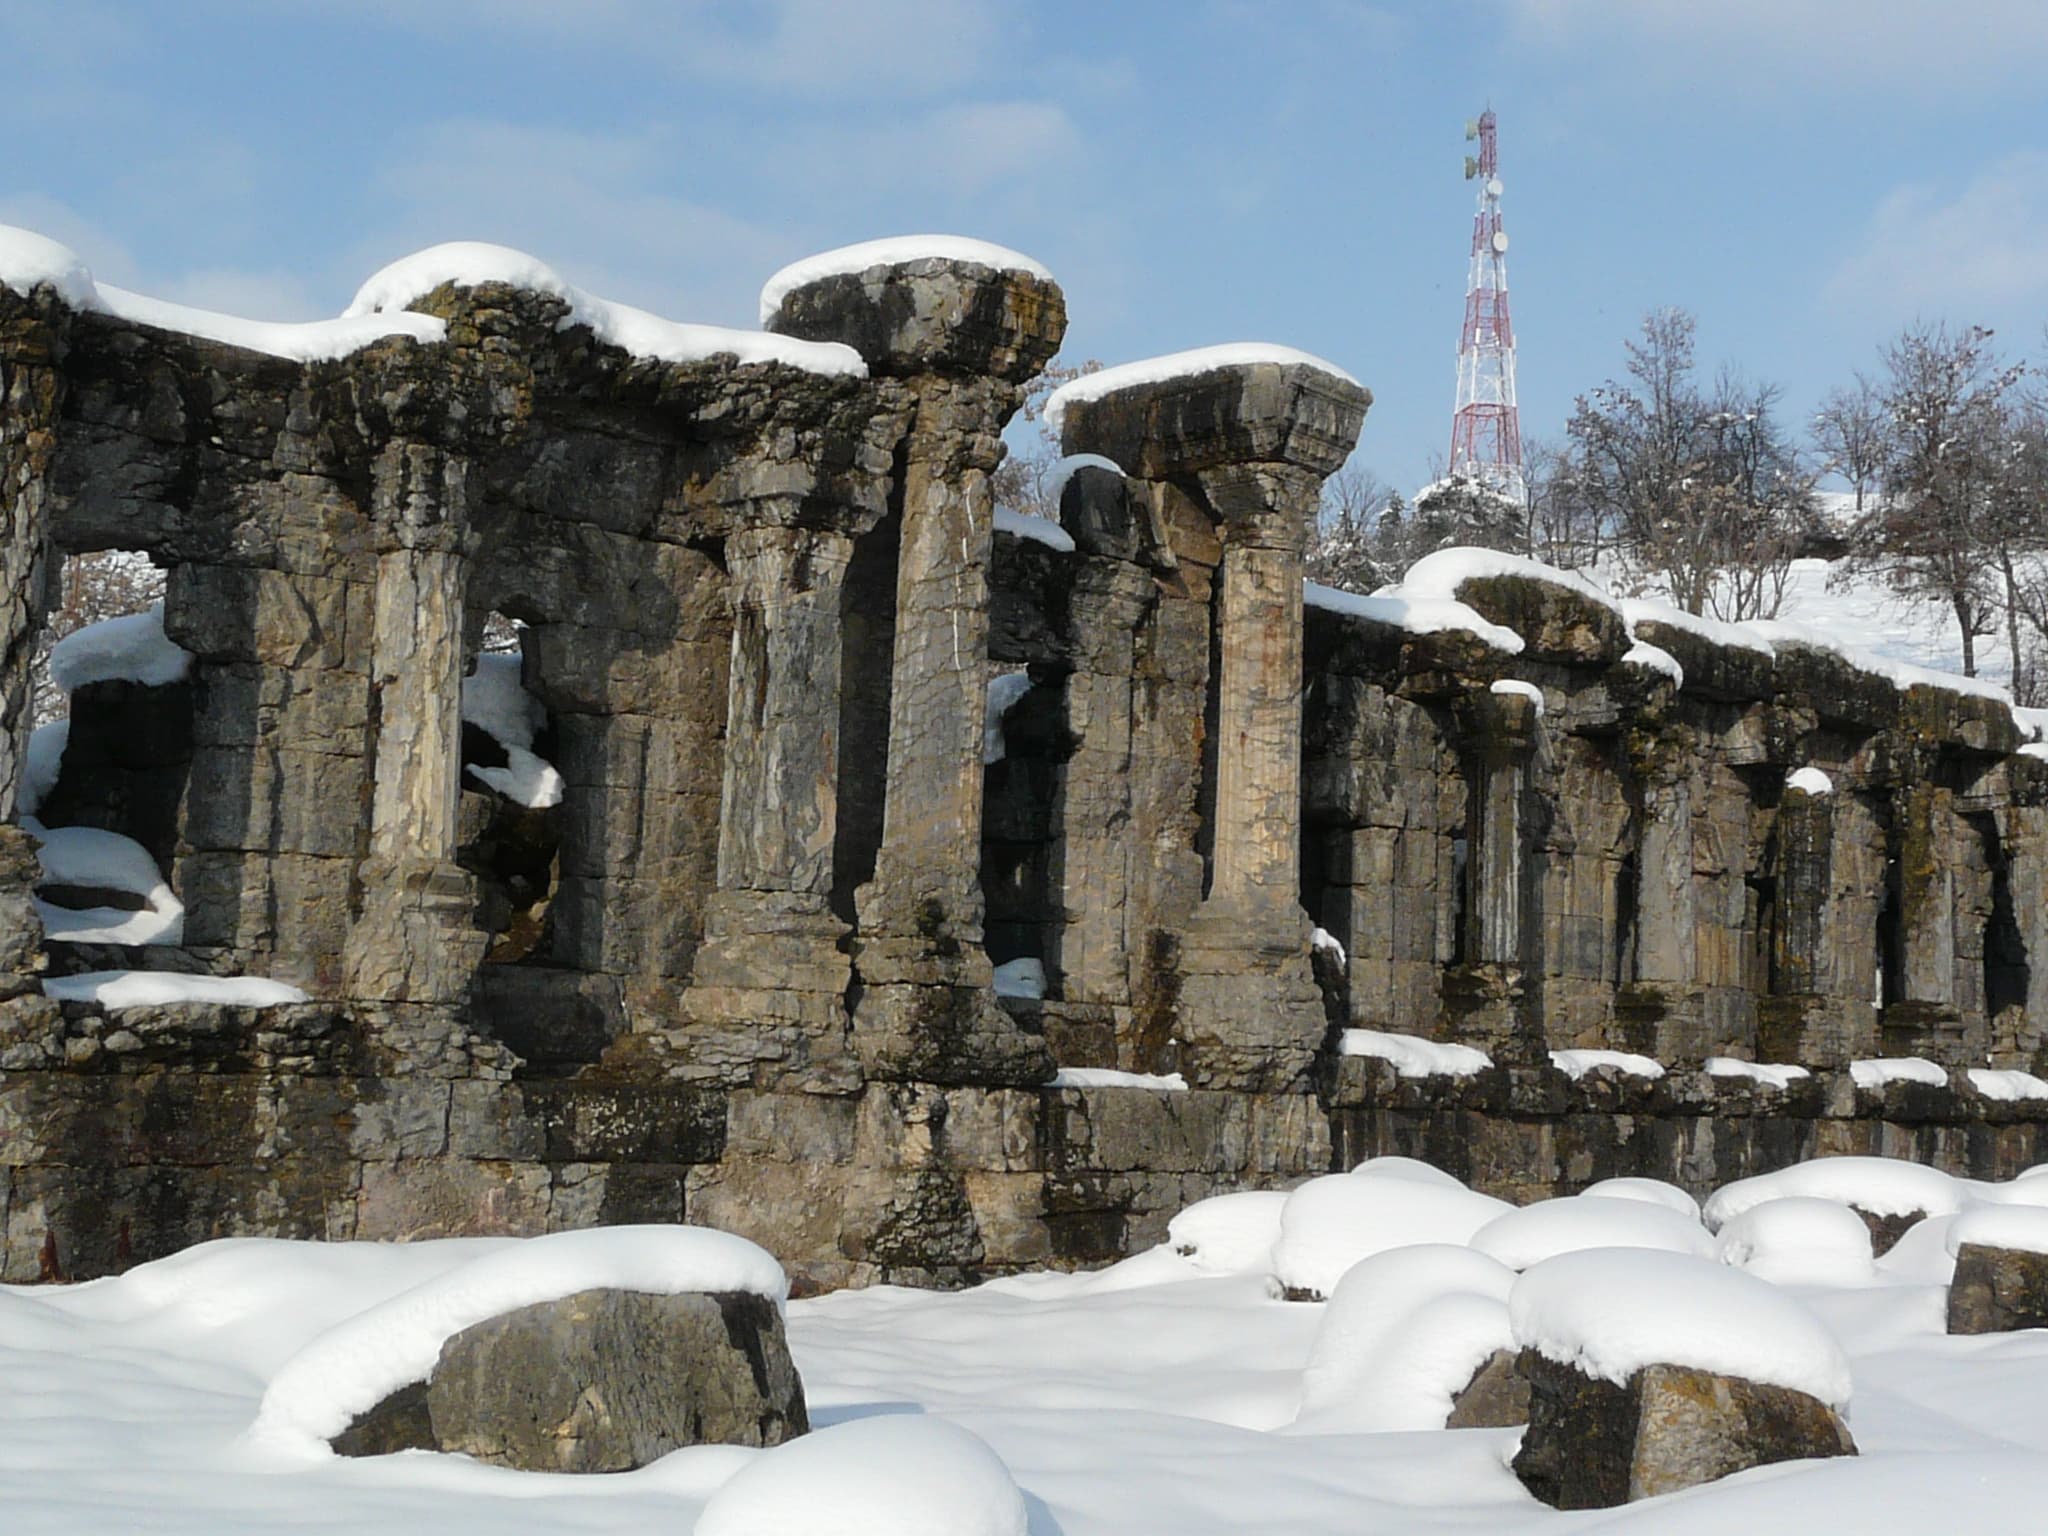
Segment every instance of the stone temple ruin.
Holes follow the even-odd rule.
[[[1323,479],[1352,451],[1371,397],[1329,366],[1277,349],[1226,349],[1095,376],[1066,394],[1061,525],[994,517],[1001,431],[1066,327],[1061,289],[1021,257],[961,242],[876,248],[800,266],[771,286],[763,335],[676,326],[589,298],[512,253],[444,247],[389,271],[343,323],[262,330],[103,292],[62,260],[0,276],[0,553],[5,575],[0,811],[36,810],[0,842],[0,1280],[99,1275],[219,1234],[391,1238],[687,1219],[755,1237],[807,1284],[931,1282],[1122,1255],[1193,1199],[1410,1152],[1498,1194],[1558,1193],[1626,1172],[1702,1187],[1818,1153],[1877,1150],[1994,1176],[2036,1159],[2048,1106],[2008,1069],[2041,1067],[2048,1006],[2048,769],[2010,705],[1958,680],[1880,672],[1809,637],[1621,608],[1570,576],[1497,558],[1436,556],[1391,595],[1303,594],[1303,547]],[[181,667],[84,669],[60,757],[30,748],[25,693],[48,580],[66,556],[138,549],[167,576],[158,637]],[[123,903],[39,865],[33,831],[117,832],[151,854],[184,913],[176,944],[62,937],[61,909]],[[518,626],[516,730],[463,703],[508,664],[479,656],[492,615]],[[125,991],[105,971],[262,978],[292,987]]]

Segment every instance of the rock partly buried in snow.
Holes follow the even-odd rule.
[[[1954,1278],[1948,1293],[1947,1332],[1951,1334],[1977,1334],[2048,1328],[2048,1254],[1967,1243],[1959,1248]]]
[[[1522,1422],[1526,1389],[1502,1378],[1501,1361],[1513,1362],[1514,1346],[1506,1305],[1516,1277],[1504,1265],[1466,1246],[1443,1243],[1421,1243],[1386,1249],[1351,1266],[1332,1292],[1303,1374],[1298,1428],[1317,1433],[1387,1432]]]
[[[686,1444],[714,1439],[759,1446],[804,1431],[801,1386],[788,1359],[779,1309],[789,1283],[773,1256],[742,1238],[706,1228],[649,1224],[563,1232],[497,1247],[317,1333],[271,1375],[249,1442],[286,1457],[373,1453],[410,1447],[458,1449],[506,1465],[557,1471],[622,1469]]]
[[[1513,1351],[1502,1349],[1489,1356],[1463,1389],[1457,1393],[1445,1422],[1445,1428],[1499,1428],[1526,1424],[1529,1416],[1530,1384],[1518,1368],[1518,1358]]]
[[[1528,1427],[1512,1465],[1516,1474],[1538,1499],[1560,1509],[1602,1508],[1673,1492],[1773,1462],[1856,1454],[1847,1426],[1831,1408],[1805,1393],[1691,1367],[1661,1364],[1645,1367],[1620,1384],[1587,1376],[1575,1367],[1549,1360],[1534,1350],[1523,1350],[1516,1369],[1529,1385]]]
[[[1274,1248],[1274,1272],[1288,1300],[1319,1301],[1328,1297],[1351,1266],[1382,1251],[1417,1244],[1466,1245],[1485,1224],[1512,1208],[1504,1202],[1471,1191],[1421,1165],[1367,1172],[1363,1164],[1359,1171],[1313,1178],[1292,1191],[1282,1209],[1280,1237]]]
[[[1949,1230],[1948,1245],[1957,1262],[1948,1295],[1947,1331],[1951,1334],[1981,1334],[2048,1327],[2048,1208],[2013,1205],[1974,1208],[1963,1213]]]
[[[376,1454],[408,1446],[454,1452],[517,1470],[583,1473],[630,1470],[687,1445],[776,1446],[809,1428],[802,1386],[789,1354],[779,1312],[772,1300],[746,1293],[656,1295],[598,1288],[525,1307],[471,1326],[446,1341],[427,1384],[400,1390],[334,1443],[345,1454]]]
[[[1717,1232],[1747,1209],[1784,1197],[1806,1197],[1832,1200],[1854,1209],[1870,1230],[1874,1253],[1882,1258],[1912,1226],[1929,1217],[1955,1213],[1962,1205],[1962,1188],[1954,1178],[1936,1169],[1897,1159],[1863,1156],[1841,1156],[1816,1159],[1722,1186],[1707,1202],[1703,1213],[1708,1227]]]
[[[1738,1270],[1693,1257],[1650,1250],[1588,1250],[1546,1261],[1522,1275],[1508,1301],[1520,1373],[1530,1384],[1529,1425],[1512,1467],[1533,1495],[1558,1508],[1606,1507],[1662,1494],[1775,1462],[1856,1453],[1839,1411],[1847,1405],[1851,1380],[1845,1356],[1826,1328],[1787,1294]]]
[[[1025,1501],[1002,1460],[977,1436],[946,1421],[921,1415],[890,1414],[848,1422],[816,1433],[764,1455],[737,1473],[712,1496],[694,1527],[695,1536],[796,1536],[800,1533],[836,1536],[1025,1536],[1029,1522]]]

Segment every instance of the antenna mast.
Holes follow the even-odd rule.
[[[1505,260],[1508,239],[1502,224],[1500,202],[1503,186],[1498,174],[1497,119],[1490,107],[1466,127],[1466,138],[1479,144],[1478,155],[1465,157],[1465,178],[1479,183],[1463,329],[1459,347],[1457,390],[1448,471],[1474,477],[1517,502],[1526,502],[1515,380],[1515,355]]]

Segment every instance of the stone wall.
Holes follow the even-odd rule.
[[[954,1282],[1021,1267],[1102,1262],[1159,1239],[1176,1209],[1217,1190],[1283,1184],[1384,1151],[1419,1154],[1502,1193],[1547,1193],[1642,1172],[1697,1188],[1818,1151],[1891,1150],[1990,1176],[2031,1161],[2048,1105],[1985,1098],[1963,1067],[2041,1068],[2048,1006],[2048,775],[2001,702],[1925,681],[1906,687],[1796,635],[1765,649],[1617,611],[1540,569],[1476,568],[1455,585],[1472,621],[1425,631],[1388,605],[1303,606],[1302,549],[1322,481],[1352,449],[1371,397],[1338,374],[1277,351],[1102,381],[1066,407],[1066,451],[1101,456],[1066,480],[1059,531],[997,532],[990,486],[1003,426],[1065,329],[1060,290],[1026,270],[927,255],[819,276],[782,297],[771,330],[857,349],[865,375],[723,356],[661,363],[600,340],[559,295],[493,282],[445,285],[417,301],[446,339],[385,338],[330,362],[295,363],[0,288],[0,560],[7,563],[0,794],[18,780],[42,570],[59,554],[139,548],[168,572],[165,631],[195,658],[185,682],[83,687],[47,820],[124,831],[154,852],[188,911],[179,947],[42,943],[27,834],[0,828],[0,1279],[98,1275],[218,1234],[393,1238],[660,1219],[714,1222],[762,1240],[808,1285]],[[490,614],[520,624],[520,671],[563,793],[552,807],[517,805],[465,766],[496,749],[458,711]],[[309,995],[286,1007],[57,1005],[36,978],[110,967],[272,977]],[[1481,1046],[1495,1065],[1473,1078],[1407,1080],[1345,1046],[1352,1028]],[[1924,1055],[1955,1085],[1858,1091],[1850,1061]],[[1565,1076],[1548,1054],[1569,1047],[1650,1054],[1667,1077]],[[1811,1067],[1787,1093],[1699,1070],[1715,1055]],[[1056,1086],[1056,1068],[1178,1075],[1186,1085]],[[997,996],[994,965],[1038,960],[1044,996]],[[984,759],[991,677],[1020,689]]]

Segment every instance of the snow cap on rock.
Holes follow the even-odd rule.
[[[1515,1343],[1594,1378],[1624,1385],[1637,1371],[1654,1364],[1676,1365],[1802,1392],[1839,1411],[1851,1395],[1851,1370],[1840,1345],[1820,1320],[1779,1288],[1728,1266],[1689,1255],[1643,1250],[1592,1249],[1551,1258],[1527,1271],[1516,1282],[1508,1303]]]

